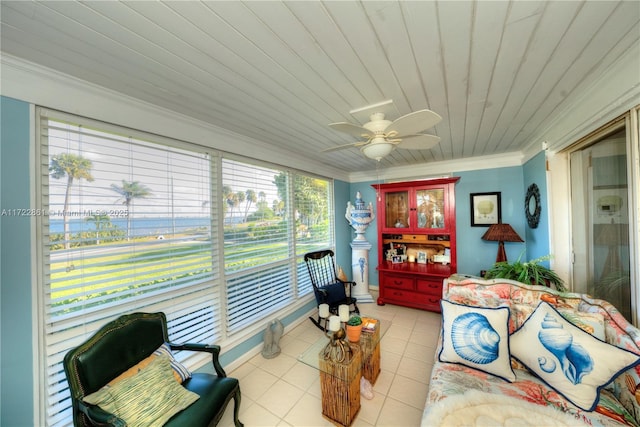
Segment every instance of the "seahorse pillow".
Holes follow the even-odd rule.
[[[640,356],[628,351],[603,342],[568,321],[546,302],[541,302],[524,324],[510,337],[511,354],[551,387],[579,408],[588,411],[594,410],[597,405],[600,390],[624,371],[640,363]]]
[[[516,377],[511,367],[509,348],[509,335],[508,324],[510,311],[508,307],[485,308],[454,303],[447,300],[441,300],[442,322],[442,345],[438,357],[438,361],[460,364],[492,374],[510,382],[515,381]]]

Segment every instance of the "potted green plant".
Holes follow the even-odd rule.
[[[346,329],[347,337],[350,342],[359,342],[362,330],[362,318],[358,315],[352,315],[346,323]]]
[[[540,285],[550,287],[552,285],[558,290],[563,292],[567,291],[564,281],[552,270],[546,266],[539,264],[543,261],[550,259],[550,255],[541,257],[525,262],[521,262],[522,254],[515,262],[509,263],[508,261],[495,263],[493,267],[486,272],[485,278],[489,279],[500,278],[514,280],[522,283],[534,285]]]

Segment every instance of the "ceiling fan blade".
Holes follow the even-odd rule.
[[[405,136],[402,140],[396,147],[401,149],[426,150],[432,148],[440,142],[441,138],[437,136],[433,135],[425,134],[417,134],[415,135],[411,135]]]
[[[419,110],[400,117],[391,123],[385,130],[385,135],[395,131],[398,137],[402,137],[406,135],[412,135],[430,128],[434,126],[442,120],[442,117],[433,111],[424,109],[426,110]]]
[[[360,142],[351,143],[337,146],[328,148],[326,149],[320,151],[322,152],[328,152],[340,150],[349,148],[362,146],[367,144],[369,142],[367,141],[358,141]]]
[[[346,122],[340,122],[336,123],[332,123],[328,125],[335,130],[349,134],[358,137],[372,137],[373,133],[367,129],[361,126]]]

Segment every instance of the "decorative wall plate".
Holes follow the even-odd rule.
[[[537,228],[540,219],[541,209],[540,193],[537,185],[534,183],[528,187],[527,192],[525,198],[525,212],[528,224],[530,228]]]

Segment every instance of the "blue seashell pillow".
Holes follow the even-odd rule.
[[[515,381],[516,377],[511,367],[509,347],[509,333],[508,326],[510,311],[508,307],[489,308],[485,307],[477,307],[454,303],[447,300],[441,300],[442,322],[442,345],[438,357],[438,361],[461,364],[497,376],[509,382]]]
[[[600,390],[624,371],[640,363],[640,356],[602,341],[569,322],[553,307],[545,302],[541,302],[532,314],[510,338],[511,354],[548,385],[582,410],[591,411],[597,407]]]

